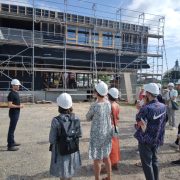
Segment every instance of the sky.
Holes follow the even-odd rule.
[[[117,18],[116,14],[111,12],[116,12],[117,8],[122,8],[137,11],[158,15],[160,16],[145,16],[149,19],[157,19],[161,16],[165,16],[165,21],[164,38],[167,61],[164,55],[164,71],[173,67],[176,59],[180,60],[180,0],[141,0],[68,0],[66,2],[74,6],[68,6],[68,11],[73,12],[80,12],[92,16],[94,12],[95,12],[96,16],[101,16],[105,18],[111,18],[115,19]],[[34,0],[35,6],[39,6],[38,7],[63,11],[64,10],[63,6],[64,0]],[[16,4],[22,4],[27,6],[32,4],[33,0],[6,0],[6,3],[9,2]],[[139,12],[138,13],[131,11],[127,11],[125,15],[134,16],[138,16]],[[92,3],[97,3],[94,9],[95,11],[92,11]],[[131,21],[137,21],[138,18],[134,19],[131,19]],[[4,0],[0,0],[0,2],[4,2]],[[107,11],[104,14],[103,11]],[[146,23],[148,24],[150,22],[150,21]]]

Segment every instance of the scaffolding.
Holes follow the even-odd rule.
[[[0,27],[0,44],[19,45],[25,47],[13,55],[1,53],[0,66],[0,74],[12,79],[8,71],[26,71],[32,78],[30,82],[31,86],[29,90],[34,91],[35,72],[58,72],[64,78],[63,85],[63,91],[67,91],[66,74],[71,72],[88,74],[88,81],[98,80],[98,76],[106,74],[115,77],[121,77],[125,71],[137,74],[140,83],[145,78],[151,77],[155,80],[161,80],[163,72],[164,33],[164,17],[137,11],[129,10],[117,7],[110,6],[98,3],[93,3],[88,0],[66,0],[59,2],[52,0],[32,0],[27,3],[20,0],[15,0],[8,4],[1,4],[0,11],[0,18],[6,17],[32,22],[32,29],[28,30],[27,29]],[[60,53],[58,57],[51,57],[51,55],[39,56],[35,53],[35,48],[51,48],[56,49]],[[67,57],[67,50],[73,50],[81,52],[88,52],[92,55],[87,64],[87,59],[71,58]],[[114,55],[114,61],[98,61],[97,57],[99,53],[104,53]],[[87,43],[81,42],[78,33],[82,27],[88,30]],[[61,61],[64,63],[50,63],[42,64],[36,62],[36,59],[41,59],[55,61]],[[50,22],[54,24],[54,32],[50,32],[51,24],[48,24],[48,32],[43,30],[43,23]],[[134,60],[128,63],[121,61],[124,56],[136,57]],[[75,37],[69,37],[68,32],[69,25],[74,27]],[[40,22],[40,31],[34,28]],[[12,60],[16,58],[22,59],[18,62]],[[29,56],[25,52],[32,50]],[[120,78],[117,78],[118,86],[120,83]],[[147,69],[148,63],[151,68]],[[55,32],[57,26],[59,31]],[[90,85],[90,92],[93,87]],[[24,60],[29,58],[29,62]],[[79,63],[84,64],[80,66]],[[34,102],[34,94],[33,99]]]

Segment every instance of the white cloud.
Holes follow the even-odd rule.
[[[165,27],[164,32],[165,38],[165,42],[167,53],[168,59],[170,66],[174,65],[174,61],[180,56],[180,30],[180,0],[159,0],[155,1],[149,0],[132,0],[132,1],[127,7],[128,9],[132,9],[142,11],[153,14],[159,14],[163,16],[165,16]]]
[[[7,1],[3,0],[0,0],[0,3],[8,3],[14,5],[20,5],[27,6],[31,6],[33,1],[31,0],[5,0]]]

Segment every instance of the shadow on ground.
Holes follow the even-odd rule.
[[[50,176],[49,171],[44,171],[46,172],[43,172],[36,174],[32,176],[28,176],[24,175],[20,176],[22,175],[12,175],[7,177],[6,180],[38,180],[46,178],[50,178],[53,176]]]

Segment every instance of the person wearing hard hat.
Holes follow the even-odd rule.
[[[149,83],[144,86],[145,92],[146,90],[146,95],[148,99],[148,103],[142,107],[136,116],[136,132],[134,136],[138,141],[138,147],[140,155],[142,165],[145,176],[147,180],[158,180],[159,178],[158,158],[157,155],[158,149],[160,145],[163,145],[163,141],[164,137],[166,120],[166,105],[163,104],[159,102],[156,98],[159,93],[159,89],[156,83]]]
[[[143,98],[144,90],[144,86],[142,86],[138,96],[138,100],[141,101]]]
[[[12,89],[8,95],[8,101],[9,113],[10,121],[8,133],[7,142],[7,150],[10,151],[16,151],[20,149],[16,146],[20,146],[20,144],[16,142],[15,143],[14,137],[14,133],[16,128],[20,113],[20,109],[24,107],[23,106],[20,102],[20,99],[18,91],[21,84],[19,80],[18,79],[14,79],[11,81]]]
[[[166,95],[166,103],[168,107],[168,116],[169,124],[172,128],[170,129],[175,130],[177,126],[175,116],[175,111],[172,107],[172,102],[170,101],[175,101],[176,103],[176,99],[178,95],[177,90],[174,89],[174,83],[169,83],[168,86],[169,91]]]
[[[109,89],[108,94],[108,98],[111,104],[112,114],[112,122],[113,128],[117,127],[116,131],[118,131],[117,128],[118,130],[118,125],[120,109],[119,104],[115,101],[117,101],[119,97],[119,93],[118,89],[113,87],[114,88]],[[119,141],[118,137],[114,136],[113,138],[112,136],[112,147],[110,155],[110,158],[113,171],[114,170],[118,170],[118,163],[120,160],[120,148]]]
[[[89,159],[91,159],[94,161],[94,165],[95,179],[100,180],[101,162],[103,161],[105,164],[107,175],[108,176],[104,179],[112,180],[111,175],[111,163],[109,155],[110,155],[111,150],[112,146],[111,142],[112,136],[111,113],[111,106],[109,102],[106,98],[106,96],[108,93],[108,86],[102,81],[95,86],[95,88],[94,93],[97,99],[97,101],[91,105],[90,109],[86,115],[86,117],[88,121],[92,121],[91,126],[90,134],[89,147]]]
[[[178,129],[177,137],[174,143],[170,144],[171,147],[175,148],[180,151],[180,124],[179,122]],[[180,165],[180,159],[176,160],[171,162],[171,163],[176,165]],[[180,78],[176,84],[177,86],[177,90],[180,90]]]
[[[80,167],[81,165],[81,159],[79,149],[76,149],[70,152],[63,152],[62,154],[62,150],[68,151],[70,147],[71,148],[74,148],[74,144],[76,144],[79,148],[79,137],[81,137],[81,127],[79,118],[73,113],[72,105],[73,105],[72,99],[70,95],[67,93],[61,93],[57,98],[58,111],[60,114],[52,119],[50,132],[49,135],[49,139],[51,155],[50,174],[53,176],[58,177],[62,180],[70,180]],[[66,144],[67,142],[71,142],[70,146],[65,146],[65,149],[64,146],[60,143]],[[65,135],[68,140],[63,140],[63,138]],[[78,137],[78,141],[76,140]],[[61,141],[62,138],[63,141]],[[74,137],[75,134],[75,139]]]

